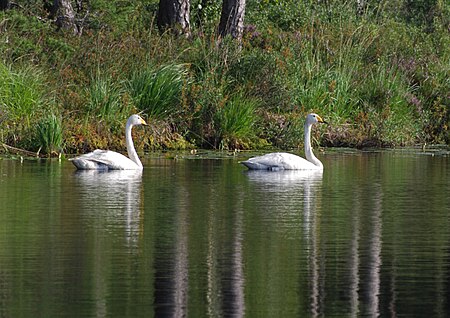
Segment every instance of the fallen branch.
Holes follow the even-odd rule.
[[[39,154],[37,153],[22,149],[7,145],[8,144],[1,143],[6,152],[11,152],[15,154],[22,154],[31,157],[39,157]]]

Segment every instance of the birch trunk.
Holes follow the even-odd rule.
[[[54,0],[54,9],[56,13],[55,18],[56,16],[56,24],[59,28],[73,32],[74,36],[78,34],[78,30],[77,26],[75,22],[75,13],[71,4],[70,0]]]
[[[160,30],[164,31],[168,29],[172,29],[176,34],[181,35],[190,36],[190,4],[189,0],[160,0],[158,14],[157,23]]]
[[[223,0],[221,16],[219,27],[219,36],[224,37],[227,35],[231,35],[232,37],[240,42],[242,39],[244,23],[245,7],[246,3],[245,0]]]

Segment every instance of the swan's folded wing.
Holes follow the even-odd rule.
[[[265,155],[261,156],[254,157],[242,162],[240,162],[249,168],[249,169],[258,170],[286,169],[284,167],[284,161],[285,161],[281,153],[270,153]]]
[[[257,170],[296,170],[311,169],[316,167],[312,163],[303,158],[293,154],[287,153],[282,153],[279,152],[275,153],[271,153],[261,156],[251,158],[246,161],[240,162],[250,169]]]
[[[113,151],[96,149],[98,150],[82,155],[75,158],[71,159],[77,167],[81,165],[86,169],[94,169],[117,170],[122,170],[129,169],[136,166],[134,162],[125,156],[119,153]]]
[[[311,169],[316,168],[313,164],[304,158],[290,153],[278,153],[279,157],[278,159],[279,163],[279,164],[283,166],[285,170],[307,170]]]

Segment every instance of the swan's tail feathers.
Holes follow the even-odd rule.
[[[247,161],[239,161],[240,164],[245,166],[250,169],[252,169],[252,163]]]
[[[258,165],[248,160],[246,161],[240,161],[239,163],[245,166],[249,169],[254,170],[258,169],[257,167]]]

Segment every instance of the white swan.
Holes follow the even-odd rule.
[[[320,123],[326,123],[319,115],[312,113],[307,115],[304,127],[304,143],[306,159],[293,154],[280,152],[274,153],[270,153],[265,155],[254,157],[240,163],[252,170],[323,170],[323,165],[315,156],[312,151],[311,144],[311,128],[313,124]]]
[[[142,170],[143,166],[136,152],[132,139],[131,131],[133,126],[138,125],[148,125],[139,115],[133,115],[128,118],[125,129],[126,145],[129,158],[119,153],[113,151],[96,149],[92,152],[70,159],[69,160],[80,170]]]

